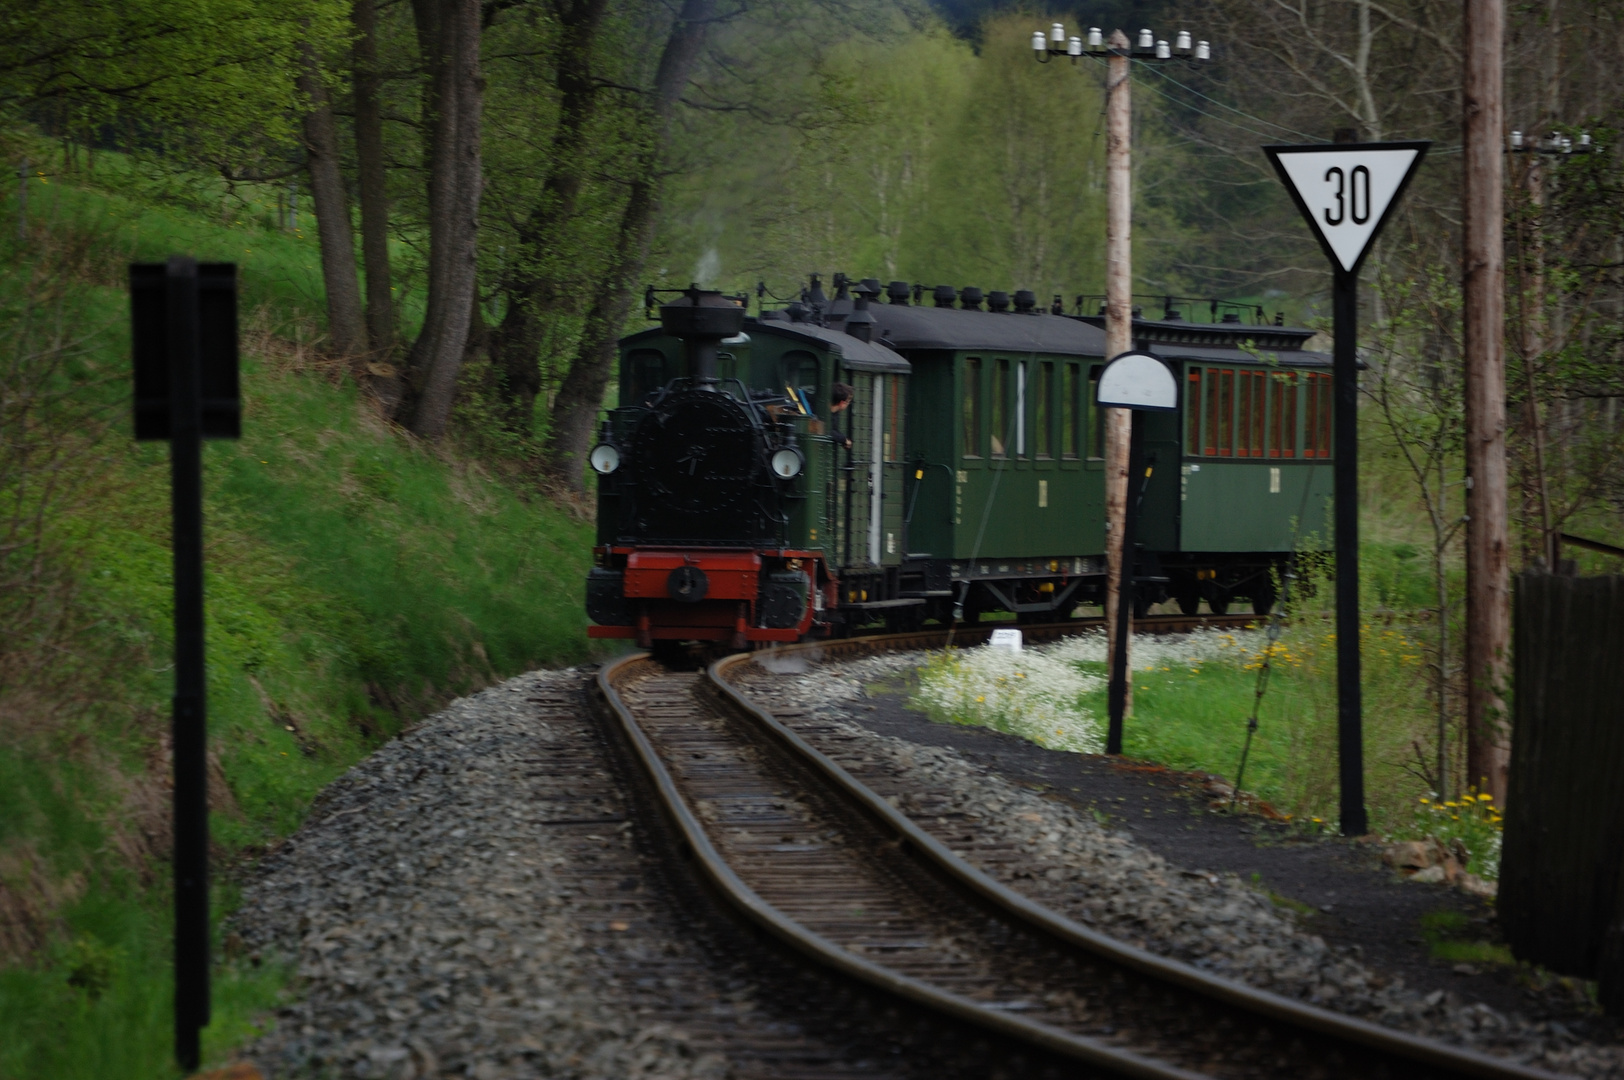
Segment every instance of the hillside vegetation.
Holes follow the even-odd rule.
[[[57,183],[36,198],[26,238],[0,241],[0,336],[4,445],[0,466],[0,900],[0,1077],[170,1076],[167,881],[170,556],[167,447],[130,441],[126,263],[181,252],[240,264],[244,331],[243,440],[208,444],[205,455],[210,748],[218,910],[232,906],[232,869],[296,828],[319,790],[372,748],[445,699],[534,666],[575,662],[586,652],[578,593],[590,545],[586,515],[465,454],[455,437],[431,449],[384,422],[343,365],[323,361],[309,348],[321,289],[314,242],[251,222],[229,227],[157,205]],[[243,1038],[248,1017],[274,1000],[285,974],[257,966],[225,941],[209,1041],[217,1050]]]

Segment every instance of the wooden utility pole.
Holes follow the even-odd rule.
[[[1509,738],[1504,707],[1510,648],[1504,340],[1503,161],[1503,82],[1504,0],[1467,0],[1464,6],[1465,73],[1463,91],[1463,278],[1467,505],[1466,556],[1467,595],[1466,616],[1467,779],[1504,805],[1509,761]]]
[[[1109,38],[1107,97],[1107,271],[1106,352],[1108,360],[1132,348],[1131,171],[1131,113],[1129,39],[1118,29]],[[1105,410],[1105,489],[1107,574],[1105,612],[1109,670],[1116,670],[1117,651],[1122,649],[1123,669],[1128,672],[1123,691],[1123,712],[1132,713],[1132,687],[1130,651],[1131,633],[1119,634],[1117,613],[1125,555],[1122,542],[1126,512],[1132,411],[1114,408]],[[1121,753],[1121,745],[1107,746],[1107,753]]]

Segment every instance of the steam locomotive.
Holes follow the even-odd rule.
[[[940,286],[931,291],[901,283],[858,282],[839,276],[831,299],[815,277],[798,302],[748,317],[745,298],[692,288],[659,307],[660,326],[621,340],[618,405],[609,411],[589,461],[599,477],[597,537],[586,593],[590,637],[635,639],[642,647],[698,640],[736,649],[883,627],[898,629],[1004,611],[1020,621],[1052,621],[1103,599],[1105,564],[1103,417],[1094,395],[1106,359],[1103,316],[1041,307],[1029,290],[1011,294]],[[1135,345],[1167,362],[1184,388],[1178,412],[1144,416],[1150,477],[1144,481],[1135,558],[1136,609],[1172,600],[1185,612],[1222,612],[1241,599],[1263,614],[1275,603],[1278,572],[1302,539],[1325,536],[1332,480],[1330,358],[1304,348],[1314,331],[1243,319],[1213,302],[1211,322],[1194,322],[1170,306],[1159,319],[1134,318]]]

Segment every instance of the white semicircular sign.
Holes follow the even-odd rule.
[[[1329,256],[1347,273],[1356,270],[1425,152],[1427,143],[1376,143],[1372,144],[1327,144],[1303,146],[1272,146],[1265,149]]]
[[[1096,399],[1099,406],[1154,410],[1173,410],[1177,408],[1178,396],[1177,380],[1165,364],[1155,356],[1142,352],[1125,352],[1112,359],[1101,372]]]

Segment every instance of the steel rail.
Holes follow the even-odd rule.
[[[615,684],[633,664],[652,663],[644,654],[634,654],[606,666],[598,676],[600,692],[621,723],[636,757],[659,793],[662,808],[674,824],[706,879],[743,915],[797,951],[820,964],[931,1010],[974,1023],[993,1032],[1106,1069],[1117,1075],[1154,1080],[1202,1080],[1202,1074],[1173,1067],[1052,1026],[995,1010],[862,958],[783,915],[746,884],[719,853],[653,745],[618,692]]]
[[[727,675],[754,660],[753,654],[738,654],[713,663],[706,674],[718,696],[826,782],[827,786],[901,843],[903,850],[998,914],[1070,952],[1083,953],[1154,981],[1284,1026],[1315,1032],[1317,1036],[1405,1062],[1424,1065],[1435,1075],[1526,1080],[1551,1080],[1553,1074],[1407,1035],[1216,977],[1193,967],[1138,949],[1089,929],[1005,887],[959,857],[730,684]],[[597,676],[600,692],[621,726],[636,760],[651,780],[661,805],[707,882],[743,916],[814,962],[926,1009],[975,1024],[985,1030],[1123,1076],[1188,1080],[1201,1074],[1061,1028],[984,1005],[858,956],[786,915],[763,898],[728,864],[618,688],[639,670],[659,670],[646,655],[634,654],[606,666]],[[946,633],[938,630],[782,646],[775,654],[844,655],[940,645]],[[1021,627],[1030,637],[1045,638],[1091,629],[1092,620],[1071,620],[1066,623]],[[987,638],[993,626],[959,630],[954,639],[968,643]],[[1166,616],[1157,619],[1164,624],[1217,623],[1218,618]],[[1249,617],[1228,616],[1223,624],[1250,621]]]
[[[969,864],[829,758],[752,701],[726,679],[731,670],[755,662],[755,653],[741,653],[718,660],[707,670],[714,686],[736,707],[827,778],[830,784],[861,804],[872,817],[929,858],[951,878],[1011,916],[1057,940],[1153,978],[1271,1019],[1464,1077],[1551,1080],[1558,1075],[1523,1066],[1482,1053],[1451,1047],[1215,976],[1190,965],[1143,950],[1086,927],[1017,893]],[[818,649],[819,642],[778,648],[776,656]],[[888,645],[890,638],[868,639],[870,645]],[[893,635],[902,639],[928,635]]]

